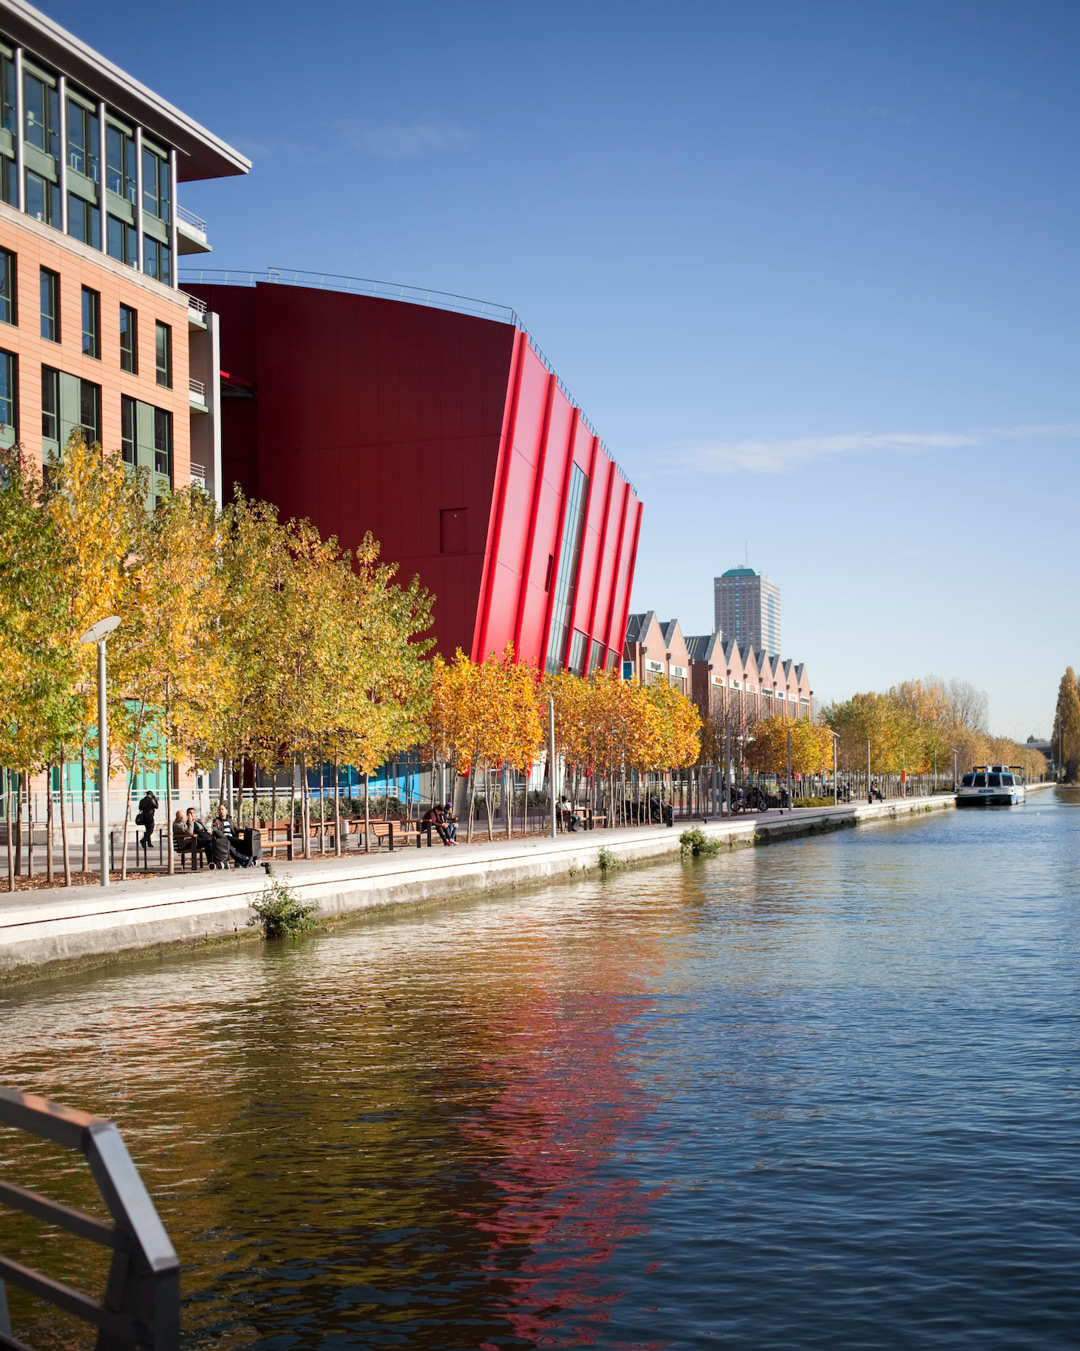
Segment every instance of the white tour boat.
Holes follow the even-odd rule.
[[[956,796],[956,807],[994,805],[1012,805],[1024,802],[1026,794],[1023,775],[1018,766],[997,765],[975,766],[972,771],[963,775]]]

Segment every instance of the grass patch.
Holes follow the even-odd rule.
[[[698,826],[684,831],[680,836],[680,846],[683,857],[715,857],[721,852],[723,845],[721,839],[709,839]]]
[[[249,922],[252,926],[261,924],[265,938],[295,937],[321,927],[316,919],[317,906],[313,904],[306,905],[299,901],[284,882],[271,880],[258,898],[250,903],[254,914]]]

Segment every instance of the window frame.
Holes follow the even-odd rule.
[[[14,327],[18,327],[18,269],[17,264],[18,256],[14,251],[0,247],[0,275],[3,279],[0,289],[0,321],[8,324]]]
[[[169,389],[173,388],[173,362],[172,327],[160,320],[155,320],[155,350],[156,378],[157,384],[161,387]],[[162,342],[164,338],[164,362],[162,356]]]
[[[18,437],[19,391],[18,373],[19,363],[18,354],[0,348],[0,414],[0,424],[6,428],[10,428],[17,442]],[[7,393],[2,392],[5,381],[8,387]],[[12,414],[9,420],[4,414],[8,411]]]
[[[84,285],[81,289],[82,323],[82,355],[98,360],[101,358],[101,301],[100,292]],[[87,321],[89,317],[90,322],[89,327]]]
[[[60,345],[61,341],[60,292],[60,275],[51,269],[40,266],[41,310],[41,338]],[[48,298],[51,305],[51,311],[46,311],[46,286],[48,286]],[[46,331],[47,324],[53,331]]]
[[[120,313],[119,329],[120,341],[120,366],[121,370],[134,375],[138,375],[138,312],[134,307],[121,303],[119,307]],[[129,318],[130,324],[128,331],[129,344],[125,346],[125,315]]]

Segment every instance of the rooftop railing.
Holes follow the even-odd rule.
[[[616,469],[619,475],[636,495],[636,489],[598,432],[518,314],[512,307],[427,288],[340,275],[270,267],[264,272],[212,269],[185,269],[181,279],[188,284],[255,286],[260,283],[282,283],[423,305],[509,324],[523,332],[531,348],[547,371],[555,377],[557,386]]]
[[[189,309],[193,311],[201,317],[205,317],[208,312],[208,306],[206,301],[198,297],[193,296],[184,292],[180,292],[185,296]]]

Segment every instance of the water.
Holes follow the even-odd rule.
[[[634,1348],[1076,1348],[1080,1323],[1080,795],[1061,792],[1013,809],[949,814],[741,853],[721,860],[657,866],[347,927],[311,940],[180,956],[27,987],[2,1001],[2,1080],[118,1120],[183,1260],[187,1348]],[[6,1137],[7,1176],[41,1182],[74,1201],[87,1194],[85,1174]],[[3,1220],[24,1253],[70,1275],[79,1272],[65,1238],[44,1248]]]

